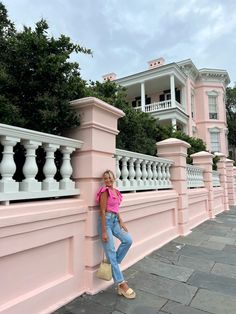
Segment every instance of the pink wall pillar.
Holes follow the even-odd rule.
[[[203,151],[196,153],[191,155],[191,156],[193,160],[193,165],[195,165],[200,167],[205,170],[203,174],[204,178],[204,184],[208,191],[208,210],[209,218],[215,218],[214,212],[213,209],[214,203],[213,186],[212,173],[213,155],[205,151]]]
[[[186,168],[186,164],[187,150],[190,146],[189,144],[181,140],[173,138],[170,138],[157,143],[157,148],[158,156],[164,158],[171,159],[175,163],[170,167],[171,180],[173,187],[177,192],[179,196],[178,203],[178,213],[179,233],[182,235],[186,235],[190,233],[189,221],[188,202],[187,183],[186,176],[187,178]]]
[[[234,169],[233,165],[234,161],[229,159],[226,159],[226,169],[227,179],[228,195],[228,199],[229,205],[236,205],[236,197],[234,189]]]
[[[104,281],[98,280],[94,275],[102,256],[100,241],[98,238],[97,229],[98,207],[95,200],[96,191],[102,183],[101,177],[105,170],[110,169],[115,172],[115,158],[113,158],[116,148],[117,122],[120,117],[124,116],[124,112],[96,98],[89,97],[72,101],[71,105],[80,117],[81,125],[77,128],[68,131],[67,136],[84,141],[82,149],[72,156],[72,162],[74,171],[73,176],[80,189],[80,195],[87,203],[88,209],[85,234],[86,242],[86,252],[81,252],[81,258],[85,258],[86,278],[86,282],[87,292],[93,293],[99,291]]]
[[[229,210],[228,193],[227,179],[226,166],[226,157],[224,154],[220,153],[216,153],[214,154],[220,158],[220,159],[217,163],[217,169],[220,174],[220,179],[221,187],[223,188],[224,194],[224,210]]]

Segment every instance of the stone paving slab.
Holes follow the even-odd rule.
[[[194,270],[183,266],[179,266],[165,263],[160,261],[158,261],[153,258],[147,257],[142,260],[134,265],[134,268],[141,271],[149,273],[154,274],[171,279],[173,279],[179,281],[186,282],[192,274]]]
[[[200,271],[206,272],[210,272],[214,265],[214,261],[208,260],[201,258],[192,257],[188,256],[181,255],[178,260],[177,265],[185,266],[186,267]]]
[[[197,248],[193,246],[187,245],[180,250],[179,254],[187,256],[199,258],[203,258],[217,262],[228,264],[236,265],[236,254],[229,252],[225,255],[225,251],[222,251],[211,249],[200,247]]]
[[[236,297],[228,296],[212,291],[211,291],[204,289],[200,289],[197,293],[190,305],[193,307],[207,312],[208,310],[210,313],[219,314],[235,314],[236,312]]]
[[[221,243],[228,244],[234,244],[235,240],[236,239],[230,238],[225,237],[227,236],[211,236],[209,239],[209,241]]]
[[[219,275],[231,278],[236,279],[236,266],[232,265],[217,263],[216,262],[211,271],[211,273],[218,275]]]
[[[200,245],[201,247],[210,248],[208,249],[222,250],[225,246],[227,244],[211,241],[207,240],[209,241],[202,242]]]
[[[225,245],[225,248],[224,246],[223,251],[234,253],[236,254],[236,245]]]
[[[161,309],[167,313],[172,314],[209,314],[209,312],[207,312],[193,308],[193,307],[183,305],[179,303],[172,301],[168,301],[167,304]]]
[[[203,288],[214,291],[229,295],[236,296],[236,280],[222,276],[218,276],[218,275],[201,272],[194,272],[190,279],[188,281],[189,284],[196,287]]]

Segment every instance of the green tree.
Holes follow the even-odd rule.
[[[235,124],[236,118],[236,87],[233,88],[229,87],[227,88],[226,89],[226,105],[227,121],[229,134],[228,132],[228,138],[229,144],[235,147],[236,145],[236,122]]]
[[[48,24],[44,19],[35,24],[35,29],[25,26],[23,31],[16,31],[13,24],[7,17],[7,12],[3,4],[0,2],[0,41],[1,45],[0,54],[0,122],[19,126],[50,133],[61,134],[63,129],[79,125],[79,119],[69,107],[69,101],[73,99],[85,96],[86,82],[81,78],[78,63],[69,61],[71,53],[82,53],[91,54],[90,49],[84,48],[77,44],[72,43],[69,37],[62,35],[58,38],[48,36]]]

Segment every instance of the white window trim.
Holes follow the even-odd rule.
[[[220,94],[218,91],[214,90],[210,91],[207,91],[206,93],[208,96],[208,103],[209,119],[212,120],[219,120],[219,116],[218,103],[218,97]],[[212,113],[211,111],[210,113],[209,97],[209,96],[211,97],[215,97],[216,101],[216,112]],[[216,113],[217,117],[216,119],[212,118],[210,118],[210,114],[213,114]]]

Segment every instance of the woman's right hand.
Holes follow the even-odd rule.
[[[107,232],[103,232],[102,235],[102,240],[103,242],[107,242],[108,241],[108,237]]]

